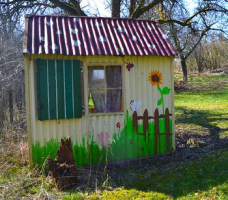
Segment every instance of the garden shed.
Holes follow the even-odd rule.
[[[95,17],[61,16],[26,16],[25,34],[23,47],[25,71],[26,101],[30,159],[32,164],[42,164],[48,156],[55,159],[61,139],[71,137],[76,165],[79,166],[146,157],[171,152],[175,147],[174,124],[174,100],[173,61],[176,53],[166,35],[156,21],[148,20],[122,19]]]

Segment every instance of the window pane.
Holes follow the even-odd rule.
[[[92,89],[97,89],[104,88],[105,86],[104,69],[104,67],[98,67],[92,66],[94,67],[89,67],[89,73],[88,71],[89,77],[89,87]]]
[[[107,84],[107,88],[118,88],[122,87],[121,69],[121,66],[107,66],[106,69],[106,76]]]
[[[91,112],[95,112],[100,113],[105,112],[105,90],[103,89],[98,90],[94,89],[96,90],[91,90],[92,101],[93,102],[89,101],[90,106],[94,105],[95,111],[94,110]]]
[[[107,97],[106,108],[106,112],[119,112],[121,111],[122,101],[122,90],[120,89],[107,89]]]

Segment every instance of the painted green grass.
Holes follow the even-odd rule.
[[[108,148],[104,147],[101,148],[99,143],[95,141],[93,137],[88,138],[86,143],[85,136],[82,142],[73,144],[73,152],[76,164],[78,166],[99,164],[99,163],[103,164],[109,162],[119,161],[125,159],[129,159],[150,156],[155,154],[155,140],[154,123],[152,122],[149,123],[149,130],[150,134],[145,140],[144,136],[138,135],[133,128],[133,124],[132,117],[127,113],[123,129],[121,129],[116,133],[113,134],[112,142],[108,146]],[[56,140],[52,139],[52,140],[43,142],[45,144],[41,146],[37,141],[33,146],[33,160],[34,164],[43,164],[48,157],[55,159],[57,155],[57,150],[60,146],[60,142]],[[166,153],[166,136],[161,134],[158,144],[157,150],[158,154]],[[159,123],[159,129],[160,133],[165,133],[165,120],[160,118]],[[139,132],[143,133],[143,126],[141,123],[138,128]],[[172,136],[170,136],[170,152],[172,149]],[[172,122],[170,119],[170,131],[172,134]]]

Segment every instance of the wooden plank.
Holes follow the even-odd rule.
[[[65,61],[61,60],[57,60],[56,63],[57,61],[57,88],[58,104],[58,119],[63,119],[65,118],[65,114],[63,113],[65,113],[64,100],[64,84],[63,79],[64,81],[63,74],[63,62]]]
[[[165,113],[165,123],[166,137],[166,152],[170,152],[170,134],[169,119],[169,112],[168,108],[166,108]]]
[[[145,141],[146,141],[146,136],[148,129],[149,125],[148,127],[148,111],[147,108],[144,112],[143,117],[143,129]],[[148,142],[149,140],[149,132],[148,134]]]
[[[81,84],[81,70],[80,61],[78,60],[74,60],[73,63],[73,95],[73,100],[74,114],[73,114],[75,118],[81,118],[82,116],[82,100],[81,89],[82,91]]]
[[[137,119],[139,120],[143,120],[143,116],[138,116]]]
[[[138,112],[134,111],[133,116],[133,128],[136,132],[137,134],[138,132],[138,124],[137,113]]]
[[[66,116],[64,117],[69,118],[73,118],[73,107],[72,94],[73,96],[72,91],[72,75],[71,62],[72,61],[68,60],[63,61],[65,62],[65,74],[64,72],[65,76],[65,96]]]
[[[37,90],[38,108],[38,120],[45,120],[49,119],[48,114],[48,99],[47,82],[47,60],[42,60],[38,59],[36,63],[37,65]]]
[[[49,60],[48,63],[48,69],[49,75],[48,73],[49,81],[49,105],[50,119],[56,119],[57,117],[56,102],[57,104],[56,99],[56,89],[55,72],[55,60]]]
[[[159,137],[158,139],[159,135],[159,115],[158,108],[157,108],[154,113],[154,119],[155,133],[155,154],[159,153],[157,152],[158,146],[158,141]]]

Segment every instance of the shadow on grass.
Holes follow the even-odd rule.
[[[226,119],[225,120],[224,115],[228,115],[227,113],[222,114],[220,113],[214,113],[211,111],[203,110],[205,111],[195,109],[191,109],[179,106],[178,106],[175,108],[177,113],[182,113],[176,115],[176,124],[184,124],[189,125],[189,124],[201,126],[202,127],[208,129],[208,133],[210,134],[211,138],[211,139],[215,139],[220,140],[219,135],[220,132],[228,130],[226,127],[226,129],[222,129],[219,125],[216,125],[216,123],[227,120],[226,124],[227,123],[228,125],[228,119]]]
[[[226,187],[224,187],[223,195],[226,194],[228,195],[228,187],[227,183],[228,177],[228,153],[226,153],[216,154],[212,156],[208,156],[200,161],[193,161],[185,163],[172,165],[171,164],[160,167],[164,170],[151,171],[151,173],[149,169],[144,171],[143,174],[137,174],[134,180],[130,184],[130,182],[123,185],[126,189],[134,189],[143,191],[148,192],[157,192],[162,193],[175,198],[188,195],[190,194],[194,195],[194,193],[201,191],[206,191],[210,190],[214,187],[217,187],[226,183]]]

